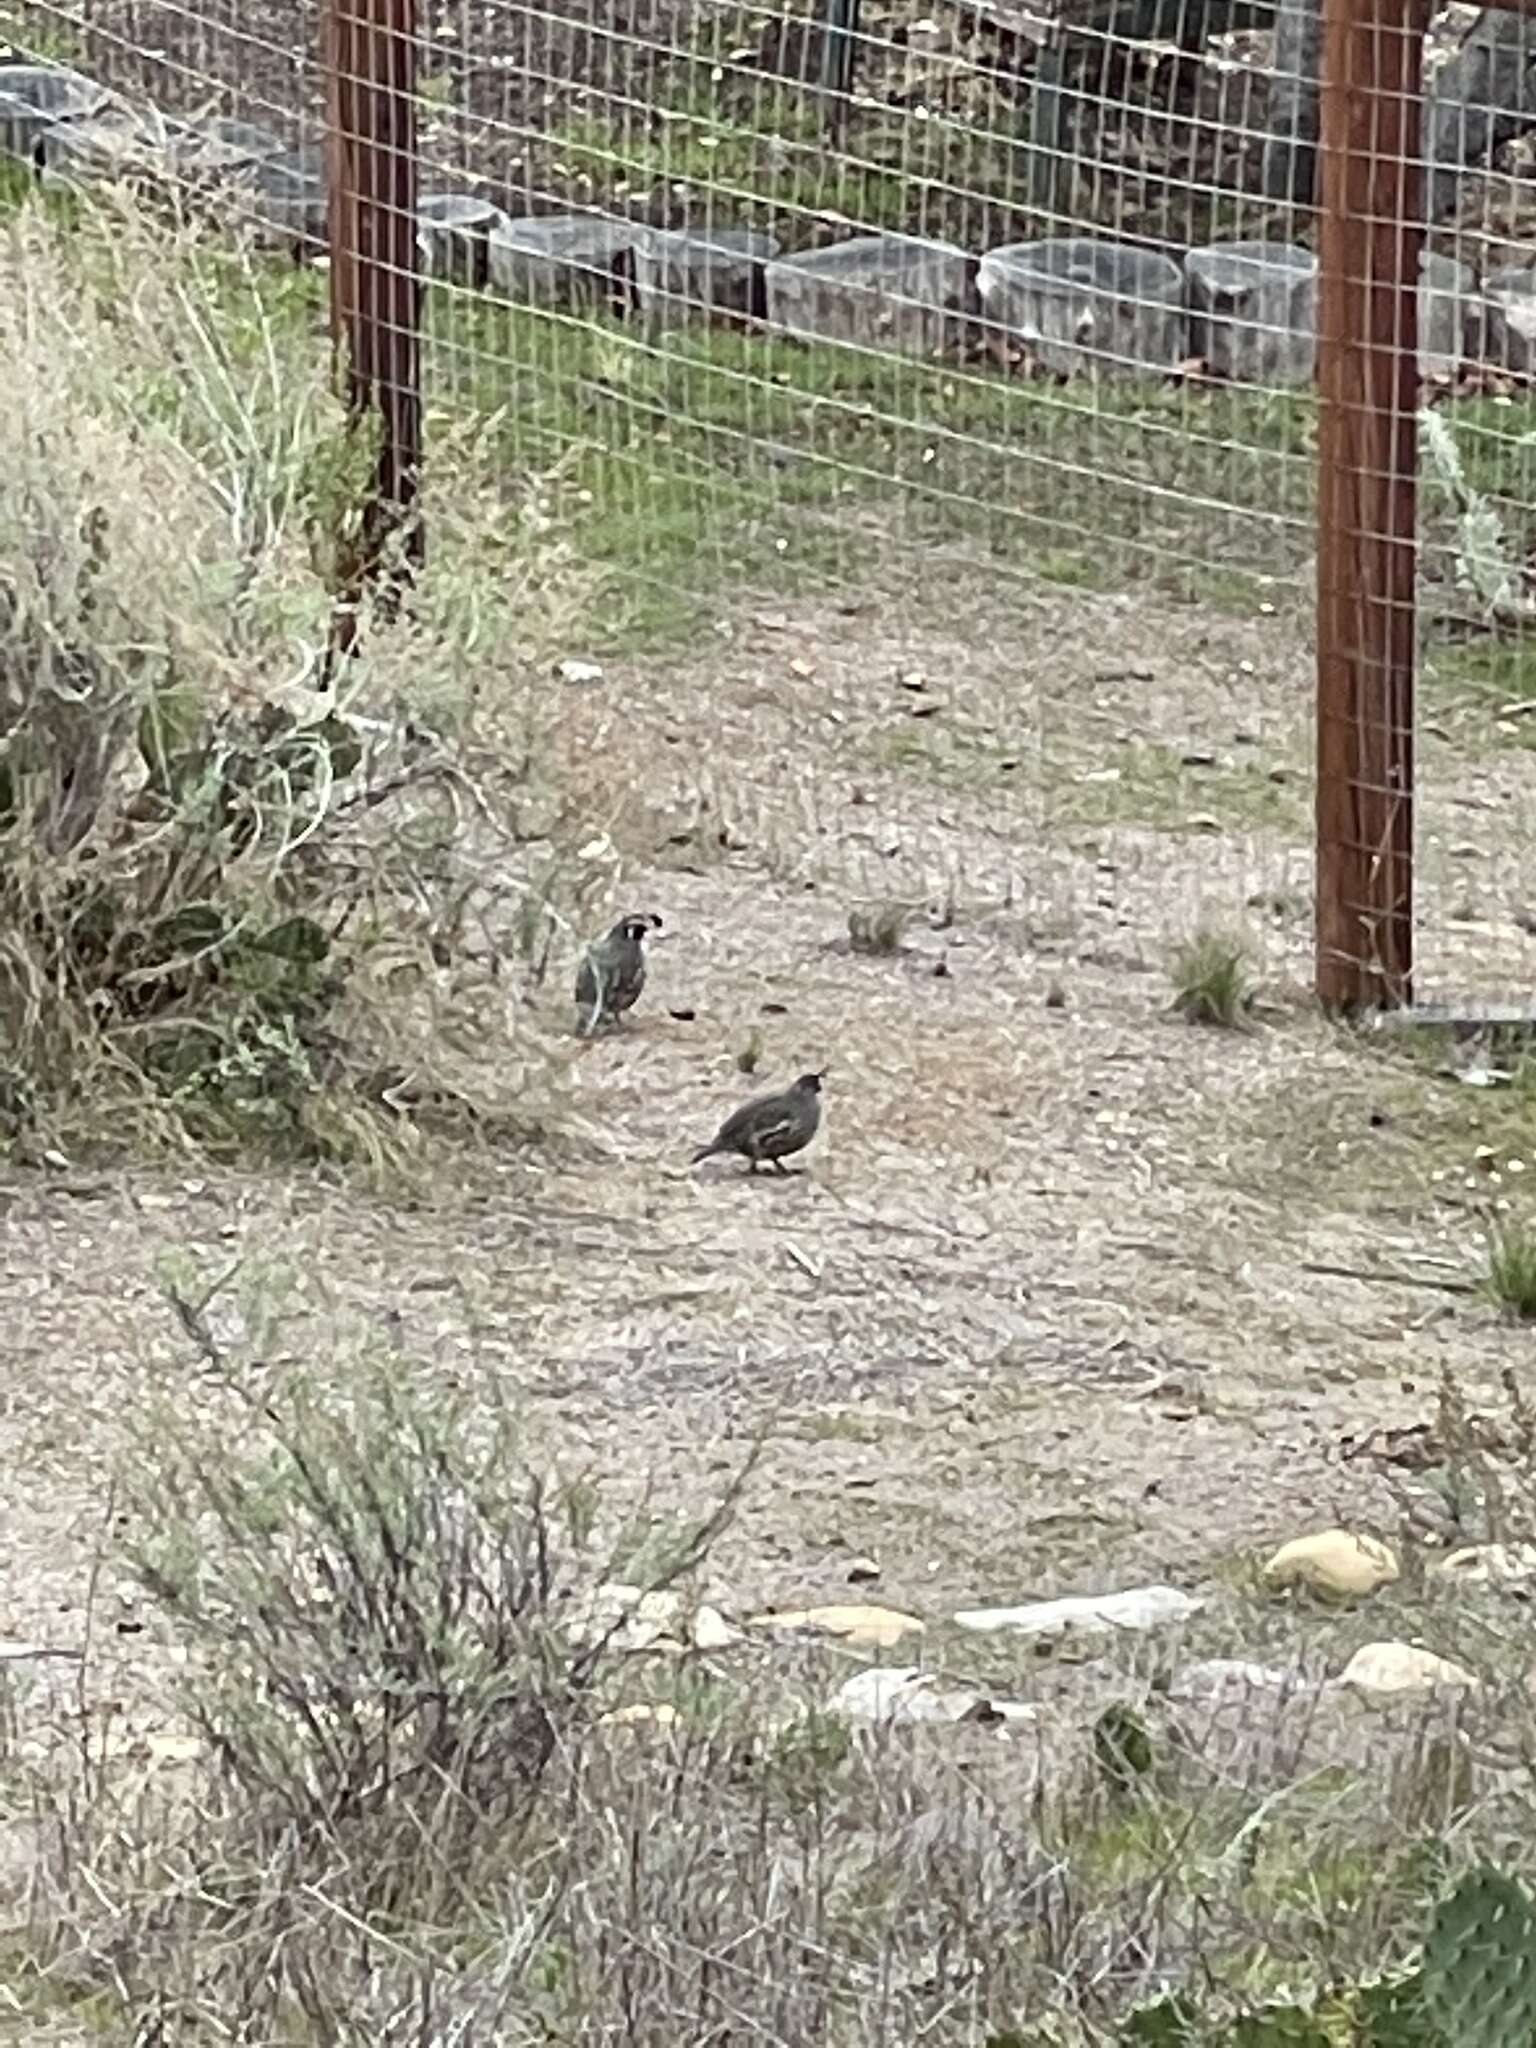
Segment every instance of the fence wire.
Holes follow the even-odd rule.
[[[1310,972],[1320,10],[1313,0],[1000,0],[909,9],[827,0],[805,10],[667,0],[564,8],[421,0],[415,56],[428,438],[478,422],[601,580],[590,650],[705,650],[761,679],[796,661],[890,698],[870,766],[893,816],[937,790],[978,820],[1009,818],[1043,914],[1130,953],[1209,913],[1241,926],[1273,961]],[[1415,379],[1419,443],[1418,993],[1448,999],[1519,996],[1525,983],[1536,675],[1528,675],[1536,334],[1530,28],[1520,16],[1453,7],[1432,20],[1422,141],[1428,214]],[[123,168],[120,130],[149,108],[196,125],[237,166],[224,191],[304,263],[313,309],[323,305],[325,79],[318,0],[222,0],[202,6],[14,1],[0,16],[16,64],[61,68],[122,96],[129,111],[12,80],[37,117],[0,114],[0,142],[46,180],[82,183]]]

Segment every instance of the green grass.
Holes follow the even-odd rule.
[[[1211,820],[1222,829],[1296,832],[1304,827],[1297,787],[1256,762],[1234,762],[1200,768],[1186,763],[1177,748],[1140,740],[1127,740],[1097,756],[1074,784],[1056,791],[1056,808],[1080,826],[1134,824],[1157,830],[1212,829]]]
[[[1536,747],[1536,714],[1511,708],[1536,701],[1536,642],[1489,633],[1467,641],[1430,648],[1423,669],[1425,708],[1432,720],[1441,722],[1458,742],[1478,751],[1500,746],[1527,750]]]
[[[699,623],[733,583],[782,589],[847,577],[872,543],[868,510],[878,507],[919,546],[957,540],[1063,583],[1092,585],[1227,566],[1239,576],[1257,548],[1278,573],[1298,562],[1310,499],[1310,400],[1200,395],[1140,382],[1046,386],[983,370],[720,331],[693,331],[651,339],[615,321],[555,315],[434,288],[430,301],[428,362],[433,398],[490,415],[510,465],[534,473],[558,467],[558,510],[573,520],[581,550],[629,589],[620,608],[624,637],[661,635]],[[1209,508],[1235,493],[1233,449],[1251,448],[1253,513]]]
[[[1174,1008],[1191,1023],[1235,1029],[1244,1024],[1254,996],[1248,950],[1241,940],[1204,928],[1174,948],[1169,969]]]
[[[1536,1322],[1536,1236],[1524,1225],[1507,1222],[1494,1227],[1489,1237],[1485,1283],[1486,1293],[1508,1320],[1523,1323]]]
[[[741,62],[742,48],[762,35],[762,23],[744,18],[714,35],[704,30],[704,45],[664,66],[628,97],[575,111],[532,144],[531,173],[538,188],[575,203],[640,201],[670,213],[679,201],[704,199],[707,209],[736,224],[771,226],[786,248],[805,246],[829,216],[855,222],[866,231],[887,230],[954,238],[966,246],[991,247],[1042,230],[1028,210],[1026,153],[1017,139],[1015,109],[993,88],[994,119],[979,104],[957,119],[937,105],[919,122],[901,107],[859,106],[829,149],[829,110],[819,90]]]
[[[484,422],[511,491],[529,485],[610,589],[591,634],[596,647],[664,642],[699,632],[735,592],[820,593],[856,582],[894,533],[910,555],[956,544],[1005,568],[1075,588],[1156,587],[1242,613],[1282,580],[1303,574],[1312,543],[1314,404],[1311,394],[1188,389],[1145,380],[1083,380],[1063,386],[1012,377],[985,363],[933,362],[733,331],[693,330],[650,336],[607,315],[549,313],[434,284],[428,294],[424,359],[429,433]],[[1193,778],[1137,749],[1120,790],[1083,791],[1085,814],[1124,815],[1131,782],[1135,808],[1162,825],[1203,809],[1281,824],[1295,802],[1253,769]],[[224,340],[236,365],[270,346],[274,317],[292,346],[325,347],[324,278],[273,259],[262,284],[265,320],[256,317],[239,265],[228,264]],[[1529,463],[1527,410],[1477,400],[1455,413],[1468,478],[1513,498]],[[1518,695],[1526,688],[1523,651],[1477,643],[1434,658],[1431,688]],[[0,208],[20,202],[25,181],[0,180]],[[663,139],[688,124],[667,122],[649,144],[663,163]],[[786,106],[783,127],[807,126],[803,105]]]

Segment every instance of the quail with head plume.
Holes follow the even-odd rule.
[[[752,1172],[765,1160],[783,1173],[782,1159],[803,1150],[817,1133],[821,1117],[821,1091],[823,1072],[813,1072],[800,1075],[788,1090],[750,1100],[726,1119],[713,1139],[694,1153],[693,1165],[716,1155],[738,1155],[746,1159]]]
[[[647,972],[642,943],[652,930],[660,930],[662,921],[658,914],[630,914],[619,920],[605,935],[589,944],[579,964],[575,984],[576,1028],[578,1035],[589,1035],[605,1024],[614,1023],[635,1004],[644,987]]]

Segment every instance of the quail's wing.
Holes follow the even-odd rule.
[[[646,978],[646,968],[643,955],[637,944],[632,951],[614,962],[610,976],[614,999],[621,1006],[631,1006],[642,992]]]
[[[752,1133],[752,1142],[761,1155],[769,1157],[800,1149],[806,1141],[807,1133],[802,1120],[787,1110],[776,1117],[765,1117]]]
[[[760,1142],[762,1130],[780,1121],[785,1113],[782,1097],[775,1095],[766,1095],[749,1101],[733,1112],[720,1127],[714,1143],[722,1149],[734,1149],[748,1139]]]

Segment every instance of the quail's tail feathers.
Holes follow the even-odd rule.
[[[696,1165],[709,1158],[716,1155],[719,1149],[718,1145],[714,1140],[697,1149],[692,1156],[691,1164]]]

